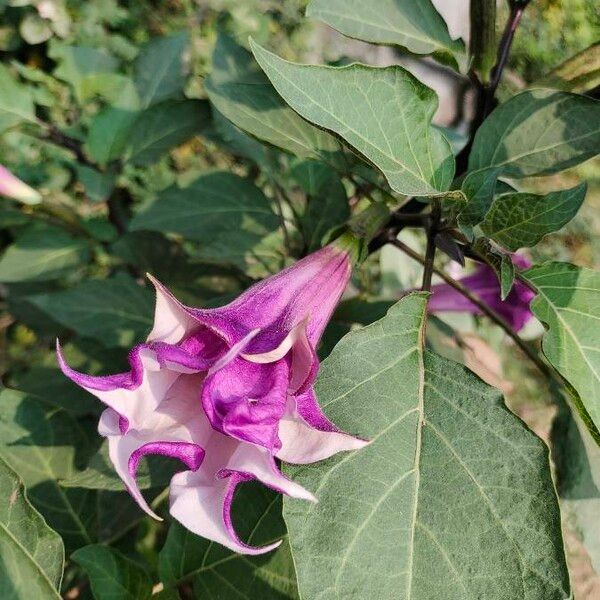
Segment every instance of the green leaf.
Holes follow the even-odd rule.
[[[76,168],[78,179],[84,186],[86,194],[90,200],[97,202],[105,201],[110,195],[115,187],[116,179],[116,174],[112,172],[101,172],[85,165],[77,164]],[[106,162],[109,156],[100,156],[103,160],[99,162]]]
[[[157,38],[150,41],[141,51],[137,57],[134,65],[135,77],[135,83],[138,90],[142,109],[166,100],[183,97],[183,90],[186,80],[186,71],[184,63],[184,52],[188,44],[188,35],[184,32],[173,35]]]
[[[447,600],[520,598],[531,600],[561,600],[569,597],[569,580],[560,533],[560,517],[549,468],[547,447],[507,410],[499,393],[462,366],[421,350],[427,295],[413,292],[394,306],[382,320],[345,336],[323,364],[316,386],[323,410],[341,429],[371,440],[371,444],[360,451],[338,455],[314,465],[286,468],[289,474],[317,496],[319,503],[310,505],[284,499],[284,512],[303,600],[363,598],[427,600],[438,597]]]
[[[535,288],[538,294],[531,303],[530,307],[535,316],[546,325],[547,330],[543,337],[542,348],[545,356],[554,367],[574,389],[596,429],[600,429],[600,346],[598,342],[598,324],[600,320],[600,273],[584,268],[565,263],[551,262],[541,265],[537,265],[521,274]]]
[[[365,2],[361,0],[312,0],[307,8],[306,16],[322,20],[345,35],[368,42],[401,46],[416,54],[430,54],[438,52],[453,54],[464,54],[464,46],[460,41],[451,39],[446,24],[430,0],[381,0],[376,3]]]
[[[496,275],[500,284],[500,295],[502,300],[506,299],[512,288],[516,275],[516,269],[510,254],[498,247],[485,237],[478,237],[473,244],[473,248],[478,255],[490,266]]]
[[[552,452],[556,468],[557,488],[559,495],[563,517],[571,530],[579,536],[589,554],[595,571],[600,573],[600,522],[597,517],[600,509],[600,450],[580,419],[570,409],[560,392],[554,388],[553,393],[558,405],[558,411],[553,423],[551,432]]]
[[[236,223],[235,232],[238,252],[251,247],[263,237],[278,227],[279,221],[263,193],[249,181],[231,173],[223,172],[213,172],[199,177],[186,188],[171,188],[162,193],[157,199],[135,216],[130,225],[131,230],[149,230],[178,233],[187,238],[207,243],[217,240],[231,231],[232,223]]]
[[[64,547],[60,536],[47,525],[43,518],[29,503],[22,480],[9,466],[5,461],[0,458],[0,557],[0,597],[7,599],[30,598],[38,600],[60,599],[58,591],[61,582],[64,557]]]
[[[148,333],[152,325],[153,295],[148,289],[140,286],[128,276],[121,276],[117,278],[102,280],[88,280],[69,290],[28,297],[29,301],[57,322],[75,331],[81,336],[95,339],[106,346],[130,346]]]
[[[35,121],[35,115],[32,97],[29,89],[16,81],[6,66],[0,64],[0,133],[25,121]]]
[[[96,600],[148,600],[152,594],[152,581],[144,569],[137,563],[128,558],[116,549],[100,545],[89,545],[78,550],[72,554],[72,559],[86,571],[90,579],[90,584]]]
[[[585,161],[598,153],[600,148],[600,102],[589,97],[563,92],[539,89],[521,92],[494,110],[477,131],[469,160],[469,170],[498,169],[506,176],[517,178],[555,173]]]
[[[436,94],[400,66],[377,68],[359,64],[342,67],[304,65],[288,62],[252,42],[255,57],[279,93],[290,106],[307,120],[338,135],[383,172],[392,188],[399,193],[410,195],[433,195],[447,190],[452,182],[454,171],[454,159],[450,145],[441,132],[430,125],[438,103]]]
[[[212,108],[213,124],[219,137],[225,144],[228,150],[232,153],[252,160],[266,170],[270,169],[270,163],[267,152],[268,148],[258,141],[245,133],[224,116],[213,106]]]
[[[45,401],[61,408],[77,417],[85,415],[98,415],[100,408],[97,399],[64,376],[61,371],[56,368],[56,359],[53,353],[53,363],[51,367],[43,366],[32,366],[25,374],[16,374],[16,387],[25,393],[40,397]]]
[[[83,83],[86,77],[93,74],[102,73],[111,73],[117,70],[120,62],[106,50],[89,47],[73,45],[51,40],[48,52],[49,56],[59,64],[53,73],[56,77],[70,84],[74,90],[75,96],[80,103],[85,102],[85,91]]]
[[[570,189],[550,193],[544,196],[526,193],[518,193],[501,195],[495,199],[481,226],[484,233],[511,251],[515,251],[520,248],[534,246],[547,234],[559,230],[575,216],[584,200],[587,187],[585,183]]]
[[[458,219],[461,228],[472,236],[471,228],[481,222],[492,205],[497,179],[500,172],[500,168],[494,169],[486,169],[469,173],[465,178],[462,183],[461,189],[469,201],[459,214]]]
[[[174,522],[170,527],[166,542],[159,555],[159,571],[162,582],[167,586],[173,586],[185,581],[193,581],[196,597],[224,600],[247,598],[266,600],[298,599],[294,567],[287,539],[277,550],[264,555],[248,556],[236,554],[220,545],[195,535],[178,524]],[[281,495],[269,490],[260,484],[252,482],[241,485],[236,493],[233,505],[233,520],[241,538],[251,545],[260,546],[285,537],[285,528],[281,515]]]
[[[225,34],[220,33],[213,54],[213,69],[211,75],[205,80],[204,85],[210,100],[220,113],[242,130],[259,139],[300,157],[320,158],[327,161],[334,160],[334,156],[340,149],[339,143],[330,135],[310,125],[289,108],[277,93],[250,53]]]
[[[217,239],[211,241],[207,244],[202,246],[197,255],[201,260],[213,261],[219,264],[235,265],[251,278],[258,279],[274,274],[285,266],[287,255],[285,248],[284,239],[280,229],[274,229],[271,233],[258,235],[245,233],[242,237],[239,231],[231,230],[220,234]]]
[[[0,394],[0,457],[19,473],[27,486],[29,500],[44,516],[51,527],[61,534],[68,551],[92,542],[95,524],[95,494],[86,490],[64,490],[56,480],[69,477],[75,472],[77,464],[84,461],[91,450],[90,439],[92,432],[86,429],[68,414],[36,397],[11,390],[3,390]]]
[[[578,53],[574,56],[566,60],[538,81],[536,82],[536,86],[544,87],[566,91],[582,93],[587,91],[592,90],[600,85],[600,42],[596,42],[587,48]]]
[[[103,165],[122,156],[129,141],[131,130],[138,117],[138,113],[132,110],[109,106],[99,112],[92,120],[84,146],[88,155],[99,164]]]
[[[335,171],[327,165],[313,160],[305,160],[295,165],[292,170],[292,175],[308,196],[308,204],[303,220],[304,237],[308,250],[312,251],[321,247],[321,243],[326,233],[331,230],[344,224],[350,217],[350,211],[346,192],[341,180]]]
[[[58,228],[44,226],[29,228],[10,245],[0,259],[0,282],[38,281],[56,279],[83,265],[89,260],[90,252],[88,243],[84,240],[74,238]]]
[[[200,133],[210,123],[210,112],[206,102],[195,100],[186,100],[179,102],[167,102],[153,106],[140,113],[134,122],[129,133],[125,151],[126,159],[136,165],[147,165],[156,161],[170,150]]]

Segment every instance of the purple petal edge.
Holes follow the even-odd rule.
[[[140,460],[145,456],[151,454],[165,456],[178,459],[192,471],[197,471],[203,461],[205,454],[204,449],[195,443],[185,442],[173,442],[161,441],[159,442],[149,442],[140,447],[132,453],[128,461],[128,467],[130,475],[135,479]]]

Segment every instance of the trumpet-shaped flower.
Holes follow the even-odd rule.
[[[130,372],[103,377],[87,376],[68,367],[58,346],[59,363],[65,375],[97,397],[107,406],[99,421],[99,433],[108,438],[110,458],[131,495],[147,513],[157,518],[142,496],[135,479],[140,458],[150,453],[178,458],[187,469],[173,476],[170,486],[170,513],[188,529],[240,553],[256,554],[272,550],[279,542],[260,548],[247,547],[235,534],[230,513],[234,490],[239,483],[253,478],[280,492],[296,498],[316,501],[310,492],[281,474],[275,459],[298,464],[312,463],[342,451],[362,448],[366,442],[339,431],[320,410],[312,385],[320,366],[314,349],[349,279],[351,264],[346,251],[331,244],[274,276],[253,286],[231,303],[215,310],[184,307],[163,285],[152,279],[157,292],[154,325],[146,342],[133,348],[129,354]]]
[[[489,265],[481,265],[471,274],[458,280],[507,321],[516,331],[521,330],[533,316],[528,306],[535,294],[523,283],[517,280],[505,300],[501,300],[501,290],[497,276]],[[428,311],[433,312],[469,312],[473,314],[481,314],[481,310],[467,298],[446,283],[432,286],[432,294],[428,303]],[[515,265],[520,268],[527,268],[532,265],[527,258],[521,255],[513,254],[512,259]]]
[[[0,165],[0,194],[27,204],[38,204],[42,199],[40,194],[35,190],[15,176],[7,169],[4,166]]]

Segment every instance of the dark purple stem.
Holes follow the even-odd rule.
[[[500,81],[509,56],[515,33],[518,27],[525,9],[530,0],[520,1],[512,0],[510,3],[510,14],[508,19],[499,45],[496,63],[492,70],[490,82],[486,89],[484,109],[484,118],[489,114],[494,107],[495,98],[495,94]]]

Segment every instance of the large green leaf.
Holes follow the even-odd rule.
[[[215,241],[222,235],[228,234],[232,229],[232,223],[236,224],[234,231],[237,240],[235,249],[240,252],[250,248],[267,234],[277,228],[279,221],[268,200],[261,191],[249,181],[231,173],[223,172],[213,172],[201,176],[186,188],[171,188],[162,193],[156,200],[136,215],[129,227],[133,230],[149,230],[178,233],[188,238],[206,243]]]
[[[139,93],[142,109],[168,99],[182,97],[186,78],[186,72],[184,62],[184,52],[188,43],[188,35],[184,32],[173,35],[157,38],[150,41],[141,51],[137,57],[134,65],[136,86]]]
[[[496,198],[481,225],[483,232],[508,249],[514,251],[522,247],[529,247],[534,246],[547,234],[559,230],[575,216],[584,200],[587,187],[585,183],[570,189],[550,193],[544,196],[526,193],[517,193],[505,194]]]
[[[328,160],[339,151],[339,143],[330,135],[307,123],[285,104],[248,51],[239,45],[231,38],[221,33],[218,38],[213,55],[213,69],[211,75],[203,83],[211,101],[220,113],[241,129],[257,138],[301,157],[321,158]]]
[[[553,390],[558,406],[558,411],[553,423],[551,432],[552,452],[556,468],[557,486],[564,520],[569,528],[580,537],[590,556],[595,571],[600,573],[600,521],[598,517],[600,509],[600,449],[576,414],[571,411],[565,400],[558,390]]]
[[[195,597],[207,600],[236,600],[243,598],[266,600],[298,599],[294,567],[287,540],[276,550],[265,555],[247,556],[236,554],[220,545],[195,535],[175,522],[170,527],[166,542],[160,553],[159,570],[161,581],[167,586],[174,586],[184,581],[193,581]],[[242,539],[253,545],[263,545],[285,537],[285,528],[281,515],[281,496],[256,483],[247,483],[240,487],[233,502],[233,517],[236,528]]]
[[[596,429],[600,429],[600,347],[598,333],[598,326],[600,322],[600,273],[592,270],[565,263],[551,262],[532,267],[521,275],[539,292],[530,305],[533,312],[546,326],[547,330],[543,337],[542,348],[545,355],[550,362],[575,390],[589,417],[595,425]]]
[[[88,280],[71,289],[52,293],[33,296],[27,298],[32,304],[47,314],[55,321],[75,331],[82,336],[93,338],[107,346],[128,346],[144,337],[152,326],[153,296],[149,290],[139,285],[129,277],[122,275],[116,278],[103,280]]]
[[[460,54],[465,51],[462,43],[450,37],[446,24],[430,0],[381,0],[377,2],[365,2],[361,0],[312,0],[307,9],[307,16],[322,20],[345,35],[369,42],[401,46],[416,54],[430,54],[438,52],[453,54]]]
[[[146,165],[156,161],[165,153],[201,132],[208,124],[210,120],[210,112],[206,102],[195,100],[188,100],[179,102],[167,102],[153,106],[140,113],[131,126],[127,142],[124,149],[126,159],[137,165]]]
[[[555,173],[589,159],[600,151],[600,102],[589,97],[570,93],[539,89],[521,92],[495,109],[478,130],[469,159],[469,171],[493,168],[508,176],[517,178]]]
[[[85,145],[86,152],[95,161],[100,164],[105,164],[122,156],[129,140],[130,131],[138,117],[138,113],[130,109],[125,109],[113,106],[108,106],[99,112],[93,119],[90,125]]]
[[[326,414],[345,430],[371,440],[371,445],[360,451],[336,456],[318,464],[287,468],[289,474],[317,496],[319,504],[310,505],[284,500],[284,513],[298,575],[300,593],[304,600],[362,598],[428,600],[506,599],[561,600],[569,597],[569,583],[560,531],[560,517],[549,468],[547,447],[507,410],[499,393],[462,366],[432,354],[422,355],[422,342],[426,295],[413,292],[391,308],[386,317],[345,337],[323,363],[316,390]]]
[[[20,600],[33,599],[37,600],[60,599],[58,591],[61,582],[64,556],[64,548],[60,536],[48,526],[40,514],[32,507],[27,498],[23,483],[17,474],[0,457],[0,597],[6,600]]]
[[[89,436],[93,433],[63,411],[51,405],[47,405],[40,399],[11,390],[3,390],[0,394],[0,456],[20,474],[28,488],[28,496],[33,505],[42,513],[50,525],[61,534],[68,550],[93,542],[95,523],[95,494],[87,490],[65,490],[58,483],[58,479],[70,477],[93,449]]]
[[[440,131],[431,126],[431,120],[438,104],[436,94],[400,66],[377,68],[356,64],[345,67],[334,67],[296,64],[282,59],[252,42],[252,48],[259,63],[279,93],[292,108],[307,120],[338,135],[383,172],[392,188],[399,193],[410,195],[430,195],[448,190],[454,174],[454,160],[450,144]]]
[[[33,101],[30,90],[16,81],[9,71],[4,65],[0,64],[0,133],[24,121],[34,121],[35,117]]]
[[[0,282],[13,282],[37,280],[49,280],[57,278],[84,264],[89,258],[89,244],[84,240],[74,238],[59,229],[51,227],[34,227],[27,230],[10,245],[0,259]]]
[[[72,554],[72,559],[81,566],[88,573],[92,590],[96,600],[148,600],[152,594],[152,582],[149,576],[141,566],[125,556],[116,549],[100,545],[89,545],[78,550]]]

